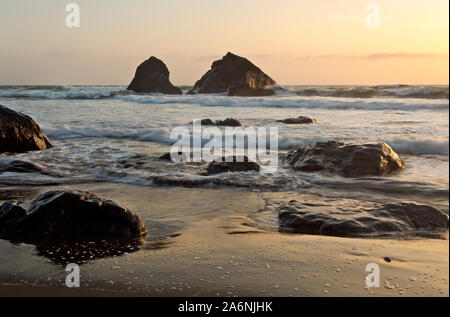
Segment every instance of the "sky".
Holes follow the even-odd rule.
[[[449,0],[276,0],[78,0],[74,1],[56,0],[0,0],[0,85],[15,84],[48,84],[67,85],[104,84],[125,85],[130,82],[138,65],[152,55],[163,60],[169,69],[171,82],[177,85],[193,85],[210,67],[213,61],[219,59],[229,51],[249,59],[280,84],[326,85],[337,84],[449,84]],[[67,28],[65,6],[71,2],[78,3],[80,10],[80,27]],[[379,11],[379,24],[375,23],[374,9],[366,10],[368,3],[375,3]]]

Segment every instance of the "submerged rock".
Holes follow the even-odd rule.
[[[316,119],[312,119],[308,117],[302,116],[300,116],[296,118],[290,118],[282,120],[277,120],[277,122],[281,122],[287,124],[304,124],[317,123],[317,121]]]
[[[376,204],[371,207],[364,207],[360,208],[351,204],[347,204],[344,206],[328,206],[325,204],[318,204],[304,203],[293,200],[288,203],[280,205],[278,215],[282,232],[284,231],[307,234],[313,234],[337,236],[379,236],[396,234],[430,236],[433,234],[433,230],[444,230],[448,228],[449,218],[447,214],[440,210],[431,206],[412,203],[386,204]]]
[[[136,237],[144,235],[147,231],[145,225],[140,217],[127,209],[111,201],[102,199],[91,193],[78,191],[63,191],[55,190],[41,195],[31,203],[30,208],[26,211],[14,201],[7,202],[0,206],[0,231],[4,233],[27,233],[35,235],[60,235],[73,237],[94,236],[113,236]]]
[[[180,160],[178,161],[181,162],[186,162],[188,157],[191,159],[192,159],[192,153],[187,153],[187,154],[180,151],[176,152],[175,154],[175,152],[172,154],[176,155],[176,159]],[[171,161],[173,161],[171,152],[169,152],[164,154],[159,157],[160,160]]]
[[[307,145],[288,153],[282,158],[296,170],[307,172],[324,171],[335,173],[348,177],[356,177],[366,175],[383,175],[392,173],[405,168],[404,161],[400,159],[398,155],[388,144],[384,143],[355,145],[351,144],[346,145],[343,143],[332,141],[326,142],[317,142],[315,146]]]
[[[259,171],[261,167],[257,163],[249,160],[247,156],[241,157],[232,156],[228,157],[222,157],[222,161],[209,163],[207,170],[207,174],[210,175],[221,173],[230,172],[254,171]]]
[[[242,87],[236,91],[240,92],[244,87],[248,94],[248,89],[262,89],[276,84],[276,82],[255,65],[245,58],[233,54],[229,52],[222,59],[214,62],[213,63],[210,70],[204,74],[202,78],[196,82],[194,87],[191,92],[198,93],[224,93],[234,87]]]
[[[157,58],[152,56],[147,60],[140,64],[137,69],[134,77],[127,89],[135,91],[135,92],[144,93],[152,92],[168,94],[183,94],[180,88],[173,86],[169,79],[169,72],[166,66],[162,61]]]
[[[263,96],[268,96],[275,95],[275,90],[271,89],[256,88],[252,88],[247,84],[240,84],[242,85],[232,87],[228,89],[228,95],[231,96],[254,97]]]
[[[45,134],[32,118],[26,115],[14,111],[6,107],[0,105],[0,153],[5,152],[22,152],[52,148],[53,144],[49,140]]]
[[[217,120],[214,122],[210,119],[203,119],[200,121],[201,125],[207,126],[210,125],[220,126],[239,127],[244,125],[238,120],[233,118],[227,118],[224,120]]]
[[[22,160],[11,160],[13,161],[5,162],[1,162],[0,160],[0,172],[6,172],[27,173],[36,173],[47,174],[48,172],[46,168],[36,163],[30,162],[32,161]]]

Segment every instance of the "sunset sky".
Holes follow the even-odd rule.
[[[248,58],[281,84],[381,84],[394,83],[417,84],[448,84],[449,70],[449,0],[398,0],[394,1],[328,0],[305,1],[293,0],[77,0],[81,11],[81,28],[67,28],[65,6],[71,1],[55,0],[0,0],[0,84],[128,84],[138,64],[153,55],[163,60],[171,71],[171,81],[178,85],[193,85],[210,66],[212,62],[230,51]],[[366,25],[366,5],[372,2],[378,4],[380,9],[380,26],[371,28]]]

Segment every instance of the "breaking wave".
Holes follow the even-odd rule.
[[[153,142],[165,144],[173,144],[177,141],[170,138],[170,128],[161,128],[145,129],[141,130],[133,129],[118,130],[106,129],[78,128],[63,128],[59,129],[46,129],[47,135],[52,138],[59,139],[86,138],[99,138],[126,139],[145,142]],[[383,139],[373,140],[373,142],[384,142],[390,145],[398,154],[419,155],[449,155],[449,140],[443,140],[421,139],[423,140],[395,138],[396,139]],[[322,137],[288,137],[280,134],[278,141],[278,146],[279,150],[291,150],[309,144],[314,144],[321,141],[328,141],[330,138]],[[240,144],[237,147],[245,147],[248,143]],[[269,138],[265,147],[269,148]],[[205,143],[210,139],[204,139]],[[345,140],[336,140],[340,142]]]

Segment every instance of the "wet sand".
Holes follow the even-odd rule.
[[[56,263],[49,257],[38,255],[35,245],[0,240],[0,296],[449,296],[449,241],[437,239],[415,239],[405,240],[345,238],[281,233],[262,229],[251,219],[264,209],[266,197],[286,196],[286,193],[262,193],[228,189],[155,188],[120,184],[97,183],[87,185],[61,186],[57,188],[87,190],[117,202],[135,211],[142,216],[149,230],[149,234],[140,249],[118,256],[95,259],[81,265],[81,288],[70,289],[65,286],[65,266]],[[365,266],[371,262],[380,265],[380,288],[368,289],[365,284]],[[42,187],[29,198],[25,190],[23,195],[26,200],[32,199],[38,194],[55,188]],[[385,262],[384,257],[388,257],[393,261]]]

